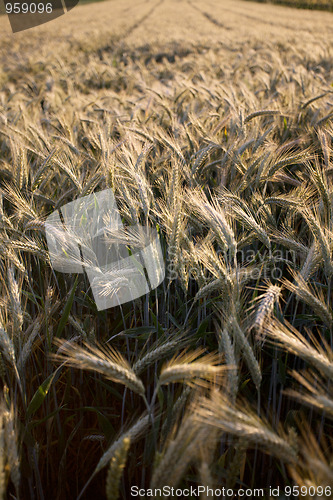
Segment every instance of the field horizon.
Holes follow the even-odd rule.
[[[181,499],[198,485],[212,488],[191,494],[203,500],[214,498],[249,498],[333,498],[332,416],[333,334],[332,290],[333,258],[333,13],[236,0],[121,0],[80,5],[54,21],[13,35],[7,18],[1,16],[0,97],[0,498],[39,500],[86,499],[128,500],[144,489],[142,498],[168,498],[167,492],[153,492],[163,487],[179,489]],[[63,267],[53,268],[46,237],[48,216],[69,202],[111,188],[124,226],[144,225],[158,235],[165,264],[165,279],[156,289],[130,302],[103,310],[97,308],[88,271],[99,272],[89,260],[84,273],[65,272],[68,250],[59,233]],[[102,272],[102,296],[118,296],[125,279]],[[81,255],[95,255],[92,244],[75,234]],[[110,231],[105,237],[110,245],[125,234]]]

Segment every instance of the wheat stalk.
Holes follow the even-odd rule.
[[[120,383],[124,385],[134,392],[144,397],[145,393],[145,389],[143,383],[136,375],[125,358],[117,351],[109,347],[103,347],[97,344],[95,346],[85,343],[85,347],[70,342],[62,341],[58,339],[53,340],[59,347],[58,353],[52,357],[59,362],[64,362],[70,366],[82,369],[93,371],[101,374],[107,379]]]
[[[202,399],[196,410],[197,419],[201,422],[237,436],[247,440],[252,446],[258,444],[268,452],[288,462],[295,462],[297,457],[295,450],[290,445],[285,438],[280,436],[270,429],[267,424],[262,421],[247,408],[245,413],[244,407],[238,407],[234,408],[226,398],[219,391],[213,391],[211,398]]]
[[[204,349],[198,349],[191,352],[184,351],[183,353],[176,355],[168,362],[162,366],[161,372],[158,381],[158,385],[164,385],[176,382],[183,382],[189,384],[207,385],[207,383],[217,380],[221,377],[226,368],[225,366],[219,365],[219,356],[213,352],[200,357],[204,353]]]
[[[110,462],[110,466],[107,474],[106,485],[106,492],[107,500],[117,500],[119,497],[119,489],[121,478],[126,462],[128,452],[130,444],[130,437],[125,437],[120,447],[116,451]]]

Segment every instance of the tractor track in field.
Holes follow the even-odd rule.
[[[225,30],[230,30],[231,28],[222,23],[213,17],[212,15],[193,4],[191,0],[187,0],[187,2],[191,8],[195,9],[197,11],[211,23],[220,28],[227,29]]]
[[[103,59],[103,53],[111,50],[113,52],[117,47],[119,48],[125,42],[126,38],[133,34],[134,31],[144,22],[151,17],[151,16],[159,6],[163,4],[165,0],[160,0],[154,4],[152,8],[141,17],[134,23],[130,26],[120,35],[115,38],[114,42],[110,46],[109,44],[99,48],[97,52],[100,58]],[[149,2],[149,0],[144,0],[136,5],[141,5],[145,4]],[[131,7],[126,7],[122,12],[122,14],[126,13]]]
[[[145,5],[143,4],[149,3],[149,0],[144,0],[135,4],[136,7],[140,5]],[[129,6],[125,8],[122,12],[123,13],[125,13],[133,9],[133,6]]]
[[[149,19],[156,9],[164,3],[164,0],[159,0],[152,8],[137,21],[127,29],[123,35],[122,34],[121,40],[125,40],[128,36],[132,35],[135,30],[142,24]]]
[[[239,11],[228,8],[224,8],[225,12],[229,12],[229,13],[238,15],[248,19],[253,20],[262,24],[268,24],[274,27],[282,27],[287,30],[294,31],[294,28],[285,25],[281,23],[275,23],[271,21],[266,21],[258,17],[251,15],[239,12]],[[211,23],[220,28],[231,31],[233,29],[212,16],[209,12],[201,9],[190,0],[187,0],[187,2],[191,7],[197,11]],[[207,2],[206,5],[212,7],[212,12],[214,9],[213,5],[209,2]],[[303,31],[309,31],[305,29],[305,30],[299,29]]]
[[[274,22],[254,15],[239,11],[229,7],[224,7],[224,11],[227,13],[235,14],[235,15],[248,19],[252,21],[258,22],[264,25],[269,25],[275,28],[281,28],[285,29],[289,31],[295,31],[295,28],[280,22]],[[218,26],[222,27],[226,29],[233,29],[225,25],[217,20],[213,19],[214,24]],[[209,5],[214,12],[214,5],[208,0],[206,2],[206,6]],[[298,27],[298,30],[304,32],[310,32],[307,28]],[[193,7],[200,11],[204,14],[204,12],[199,8],[192,3],[191,0],[187,1],[192,4]],[[207,12],[205,16],[208,20],[210,16]],[[315,35],[315,30],[311,32]],[[333,32],[332,28],[328,31]]]

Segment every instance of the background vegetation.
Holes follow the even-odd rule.
[[[275,4],[284,5],[297,8],[305,9],[322,10],[333,11],[333,4],[332,0],[256,0],[263,3],[271,3]]]
[[[135,3],[130,0],[79,7],[50,24],[13,37],[4,23],[1,54],[0,275],[0,373],[2,389],[0,423],[0,495],[4,498],[78,498],[130,498],[130,486],[154,487],[195,485],[264,488],[269,499],[269,486],[333,486],[332,453],[333,364],[332,311],[333,238],[332,227],[332,105],[332,32],[326,14],[296,11],[291,18],[289,9],[235,2],[208,3],[163,1]],[[56,273],[49,263],[43,223],[48,214],[72,199],[112,187],[125,224],[141,223],[158,228],[167,268],[166,280],[155,292],[123,306],[98,313],[86,277]]]

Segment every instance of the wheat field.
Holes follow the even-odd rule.
[[[240,489],[248,489],[247,498],[332,498],[333,478],[332,426],[333,422],[333,315],[332,308],[333,236],[333,14],[236,0],[142,0],[110,0],[101,3],[84,5],[47,24],[13,35],[6,17],[1,17],[0,168],[0,499],[134,499],[132,487],[146,489],[142,498],[168,498],[162,487],[185,489],[201,485],[214,491],[200,491],[200,498],[241,498]],[[127,225],[140,224],[157,229],[165,261],[166,279],[156,290],[132,302],[98,312],[86,275],[64,274],[52,269],[45,234],[46,217],[69,201],[109,188],[113,190],[123,220]]]

